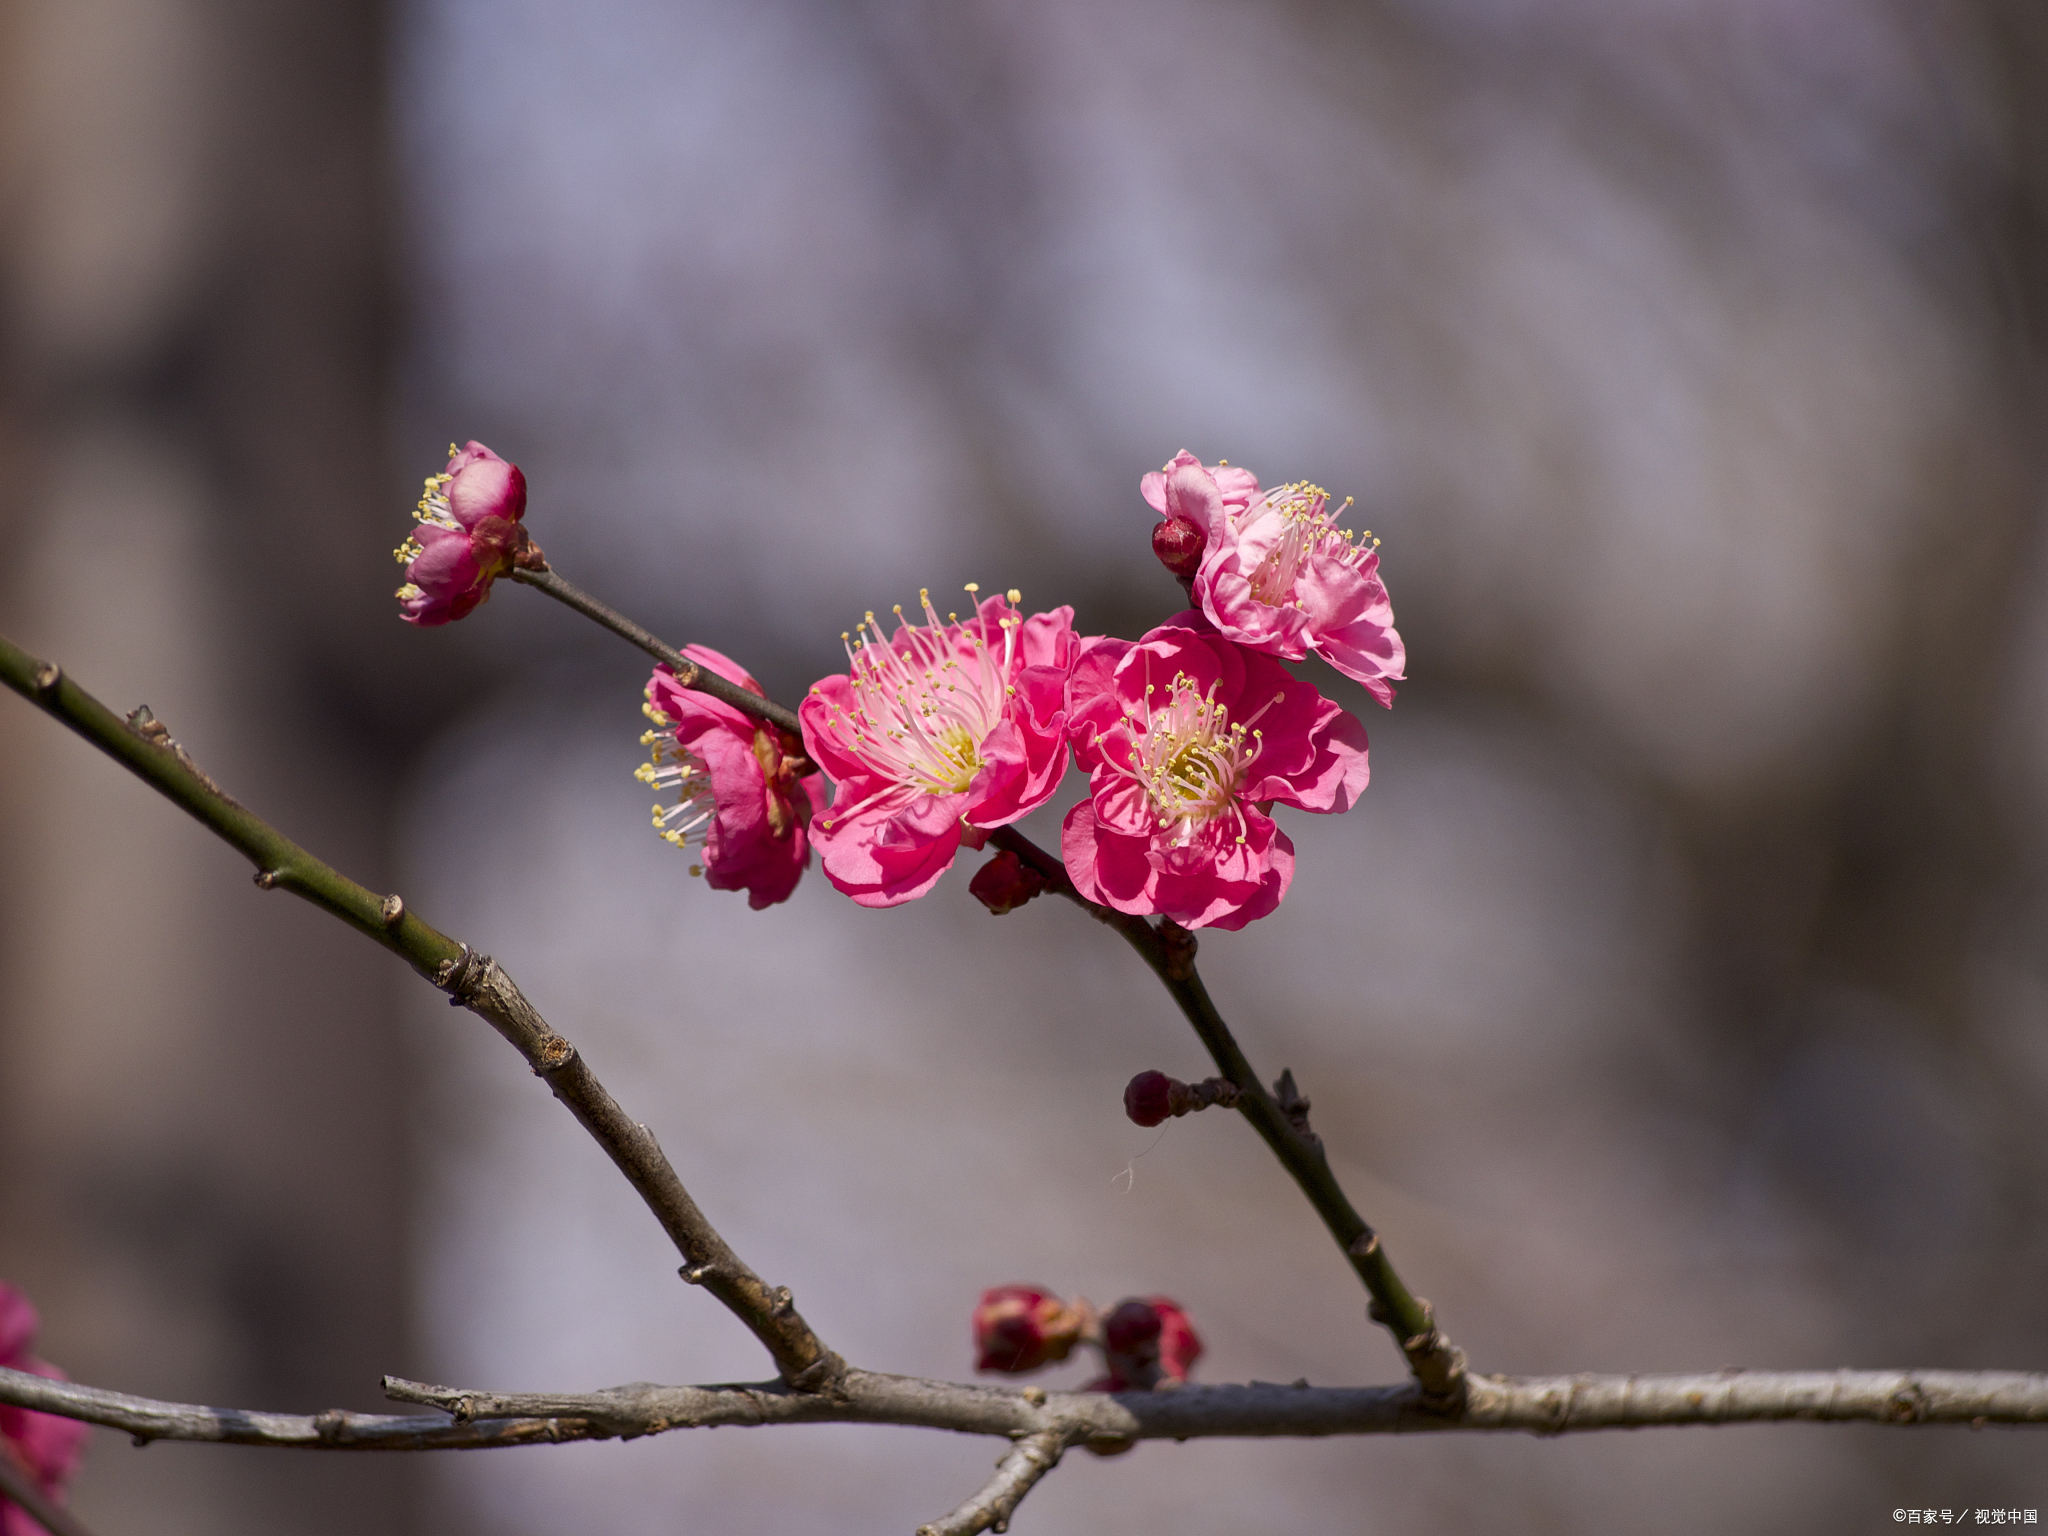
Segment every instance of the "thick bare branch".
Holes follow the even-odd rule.
[[[977,1494],[943,1518],[920,1527],[915,1536],[977,1536],[982,1531],[1006,1532],[1010,1518],[1026,1494],[1057,1464],[1066,1446],[1061,1435],[1053,1431],[1025,1437],[998,1461],[994,1476]]]
[[[1447,1414],[1424,1407],[1419,1385],[1337,1388],[1251,1383],[1112,1394],[1023,1391],[848,1370],[830,1393],[802,1392],[781,1381],[697,1386],[628,1385],[591,1393],[506,1394],[385,1379],[388,1396],[440,1408],[448,1417],[330,1413],[295,1415],[162,1402],[0,1368],[0,1402],[110,1426],[144,1439],[191,1440],[312,1449],[459,1449],[637,1436],[700,1427],[842,1422],[922,1427],[1014,1439],[1057,1432],[1066,1446],[1088,1442],[1107,1447],[1144,1439],[1331,1437],[1340,1435],[1516,1431],[1549,1435],[1615,1429],[1785,1421],[2048,1426],[2048,1373],[1942,1371],[1721,1372],[1677,1375],[1469,1376],[1463,1407]]]
[[[144,709],[125,722],[60,672],[0,637],[0,680],[127,767],[255,863],[259,887],[288,890],[339,917],[401,957],[504,1035],[605,1150],[661,1222],[684,1259],[684,1277],[705,1287],[742,1320],[767,1347],[786,1380],[810,1388],[828,1385],[845,1364],[818,1340],[783,1288],[771,1288],[735,1255],[694,1202],[649,1131],[626,1116],[571,1044],[553,1031],[498,966],[425,923],[395,895],[381,898],[308,853],[224,793]]]

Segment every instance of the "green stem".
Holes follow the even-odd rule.
[[[224,793],[143,708],[124,721],[62,674],[0,636],[0,679],[142,778],[255,863],[260,887],[285,889],[342,919],[398,955],[504,1036],[613,1160],[669,1234],[685,1260],[683,1278],[708,1290],[757,1335],[791,1385],[807,1391],[827,1387],[845,1371],[845,1363],[816,1337],[783,1288],[771,1288],[732,1251],[694,1202],[650,1131],[624,1112],[572,1045],[554,1032],[496,964],[410,914],[399,897],[380,898],[308,853]]]

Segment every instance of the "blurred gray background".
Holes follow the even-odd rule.
[[[1322,670],[1373,731],[1374,788],[1346,818],[1294,818],[1300,872],[1276,917],[1204,943],[1204,971],[1256,1062],[1297,1071],[1346,1185],[1479,1369],[1542,1371],[1911,1364],[2048,1368],[2048,574],[2041,549],[2048,258],[2048,20],[2029,0],[1319,3],[521,0],[8,0],[0,24],[0,627],[123,709],[146,700],[223,783],[333,861],[501,959],[661,1140],[726,1235],[859,1364],[961,1377],[974,1297],[999,1281],[1182,1300],[1208,1340],[1205,1379],[1395,1380],[1400,1367],[1339,1257],[1242,1124],[1215,1114],[1140,1133],[1118,1109],[1131,1072],[1205,1070],[1166,998],[1105,932],[1050,902],[992,921],[953,876],[914,907],[864,913],[813,877],[770,914],[704,888],[646,828],[636,654],[516,587],[439,632],[397,623],[389,551],[448,438],[481,437],[528,471],[532,530],[561,570],[674,639],[718,645],[793,699],[862,611],[978,580],[1130,635],[1177,608],[1135,481],[1180,447],[1353,494],[1381,549],[1413,675],[1391,715]],[[497,1040],[333,922],[250,886],[238,860],[23,703],[0,699],[0,1268],[43,1308],[43,1352],[86,1381],[156,1395],[275,1408],[375,1407],[380,1372],[512,1389],[760,1376],[759,1352],[675,1267],[631,1193]],[[1194,1445],[1070,1459],[1024,1506],[1019,1532],[1871,1531],[1894,1509],[2048,1504],[2038,1436],[1801,1427],[1578,1438]],[[916,1432],[822,1427],[403,1462],[95,1441],[74,1503],[107,1536],[127,1532],[789,1533],[910,1530],[978,1485],[990,1445]]]

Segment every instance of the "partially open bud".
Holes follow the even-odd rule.
[[[516,566],[545,569],[545,561],[522,525],[527,492],[522,471],[476,441],[458,449],[452,444],[446,469],[428,479],[414,516],[421,526],[394,553],[407,568],[405,584],[397,592],[405,621],[425,627],[459,620],[487,599],[492,582]]]
[[[1184,1382],[1204,1349],[1184,1310],[1167,1297],[1127,1298],[1102,1320],[1103,1348],[1110,1375],[1096,1389],[1111,1391],[1150,1390],[1163,1381]]]
[[[1214,1105],[1233,1108],[1242,1096],[1235,1084],[1224,1078],[1211,1078],[1195,1084],[1182,1082],[1157,1071],[1145,1071],[1134,1076],[1127,1085],[1124,1096],[1125,1113],[1137,1125],[1148,1128],[1161,1124],[1168,1118],[1181,1116]]]
[[[1003,849],[980,868],[969,883],[969,892],[994,915],[1003,915],[1028,902],[1047,888],[1049,882],[1039,871],[1023,863],[1014,852]]]
[[[1082,1300],[1070,1305],[1040,1287],[1008,1284],[986,1290],[972,1317],[978,1370],[1022,1374],[1065,1359],[1093,1322],[1092,1309]]]
[[[1168,517],[1154,526],[1151,537],[1154,554],[1170,572],[1184,582],[1191,581],[1199,569],[1206,544],[1205,533],[1191,521],[1177,517]]]

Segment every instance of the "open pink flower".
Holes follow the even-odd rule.
[[[1367,740],[1361,723],[1270,658],[1188,624],[1202,622],[1192,613],[1133,642],[1101,637],[1086,642],[1071,674],[1068,727],[1079,765],[1091,775],[1091,795],[1067,816],[1062,837],[1063,861],[1080,894],[1123,912],[1168,916],[1184,926],[1236,929],[1275,910],[1291,879],[1294,847],[1266,812],[1275,801],[1317,812],[1348,810],[1368,781]]]
[[[653,807],[655,830],[676,847],[702,847],[701,864],[691,866],[715,890],[747,890],[751,908],[759,910],[788,898],[809,861],[808,827],[822,803],[822,787],[814,768],[787,734],[703,693],[682,687],[669,667],[657,666],[647,686],[645,712],[657,727],[641,736],[653,759],[635,771],[641,781],[676,796],[674,804]],[[691,645],[682,652],[691,661],[765,698],[762,687],[734,661],[709,648]]]
[[[1043,1288],[1026,1285],[1004,1285],[985,1291],[974,1313],[972,1323],[977,1354],[976,1370],[1023,1374],[1063,1360],[1093,1329],[1095,1315],[1085,1299],[1070,1304]]]
[[[414,515],[421,525],[394,553],[407,567],[405,584],[396,592],[406,621],[425,627],[459,620],[487,599],[492,581],[509,571],[517,560],[539,561],[539,551],[521,524],[527,492],[522,472],[473,439],[459,450],[451,444],[447,468],[430,478]]]
[[[11,1453],[28,1469],[43,1494],[61,1506],[66,1484],[76,1471],[90,1426],[78,1421],[0,1403],[0,1454]],[[29,1351],[39,1324],[33,1305],[16,1288],[0,1281],[0,1365],[55,1380],[67,1379],[62,1371],[34,1357]],[[43,1528],[19,1508],[0,1497],[0,1536],[44,1536]]]
[[[1102,1341],[1109,1376],[1091,1385],[1090,1390],[1110,1391],[1151,1390],[1164,1381],[1179,1383],[1188,1381],[1193,1365],[1205,1350],[1184,1309],[1166,1297],[1127,1298],[1102,1319]]]
[[[1183,450],[1163,471],[1145,476],[1140,486],[1148,502],[1168,520],[1200,528],[1203,538],[1190,596],[1222,634],[1252,649],[1296,661],[1316,652],[1340,671],[1364,684],[1383,705],[1392,704],[1392,681],[1404,676],[1405,653],[1378,570],[1377,539],[1338,528],[1326,491],[1302,481],[1261,493],[1250,473],[1227,465],[1204,466]],[[1171,542],[1176,551],[1191,543],[1182,535]],[[1161,549],[1161,531],[1155,530],[1155,549]]]
[[[960,846],[981,847],[987,831],[1018,820],[1050,798],[1065,768],[1065,686],[1076,651],[1070,607],[1023,617],[1014,592],[980,602],[973,618],[941,623],[926,593],[920,595],[927,623],[913,626],[897,608],[898,629],[886,639],[873,614],[846,640],[850,671],[814,683],[799,712],[807,751],[836,783],[831,808],[820,815],[811,832],[828,879],[861,906],[893,906],[927,893],[951,863]]]

